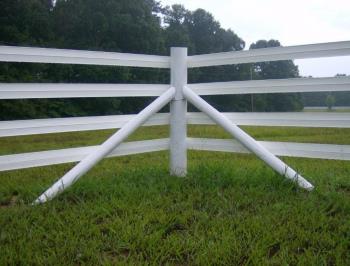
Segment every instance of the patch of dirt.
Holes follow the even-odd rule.
[[[164,237],[166,237],[173,233],[177,231],[182,231],[186,230],[186,226],[180,223],[176,222],[171,224],[165,229],[164,233]]]
[[[345,184],[341,184],[336,188],[337,192],[339,192],[348,193],[346,194],[350,193],[350,186]]]
[[[8,208],[13,206],[17,203],[18,199],[18,196],[17,195],[13,195],[13,197],[12,195],[10,199],[9,197],[9,199],[2,202],[0,202],[0,208]]]
[[[113,265],[118,263],[121,257],[122,258],[128,258],[131,252],[130,249],[126,248],[122,248],[118,250],[113,250],[107,251],[103,253],[106,260],[113,263]]]
[[[268,251],[268,257],[271,258],[277,254],[280,249],[280,243],[275,243],[277,244],[273,244],[272,247],[271,245]]]

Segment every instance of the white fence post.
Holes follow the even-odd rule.
[[[171,85],[176,89],[175,96],[170,103],[170,174],[176,176],[185,176],[187,172],[187,145],[186,141],[187,131],[187,123],[186,119],[187,107],[187,102],[183,95],[182,91],[184,86],[187,85],[187,48],[175,47],[171,49]]]

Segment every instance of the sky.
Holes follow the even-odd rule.
[[[198,8],[202,8],[211,13],[223,28],[231,29],[246,42],[246,50],[251,43],[261,39],[276,39],[280,41],[283,46],[342,41],[350,41],[350,0],[236,0],[159,0],[163,5],[182,4],[186,9],[193,10]],[[304,76],[323,77],[331,77],[338,73],[350,75],[350,56],[314,59],[294,60],[299,67],[300,75]]]

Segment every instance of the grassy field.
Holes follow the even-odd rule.
[[[188,155],[189,170],[186,178],[171,177],[168,173],[168,152],[161,152],[105,159],[71,188],[49,203],[38,206],[30,206],[31,202],[53,182],[71,168],[75,164],[68,164],[4,172],[0,172],[0,265],[94,265],[98,264],[113,265],[167,265],[350,265],[350,162],[343,161],[291,158],[282,158],[309,179],[317,188],[312,192],[305,192],[279,176],[251,155],[190,151]],[[0,154],[7,154],[99,144],[114,130],[97,131],[4,138],[0,138]],[[325,129],[245,127],[248,132],[258,139],[266,140],[350,144],[350,129]],[[189,126],[189,136],[204,137],[229,138],[226,133],[214,126]],[[129,140],[136,140],[168,137],[168,127],[148,127],[137,131]]]

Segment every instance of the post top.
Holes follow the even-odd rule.
[[[188,51],[187,47],[171,47],[170,51],[170,55],[176,57],[176,58],[183,57],[187,57],[188,53]]]
[[[185,51],[186,49],[186,52],[188,48],[186,47],[170,47],[171,52],[172,51],[177,50],[181,50]]]

